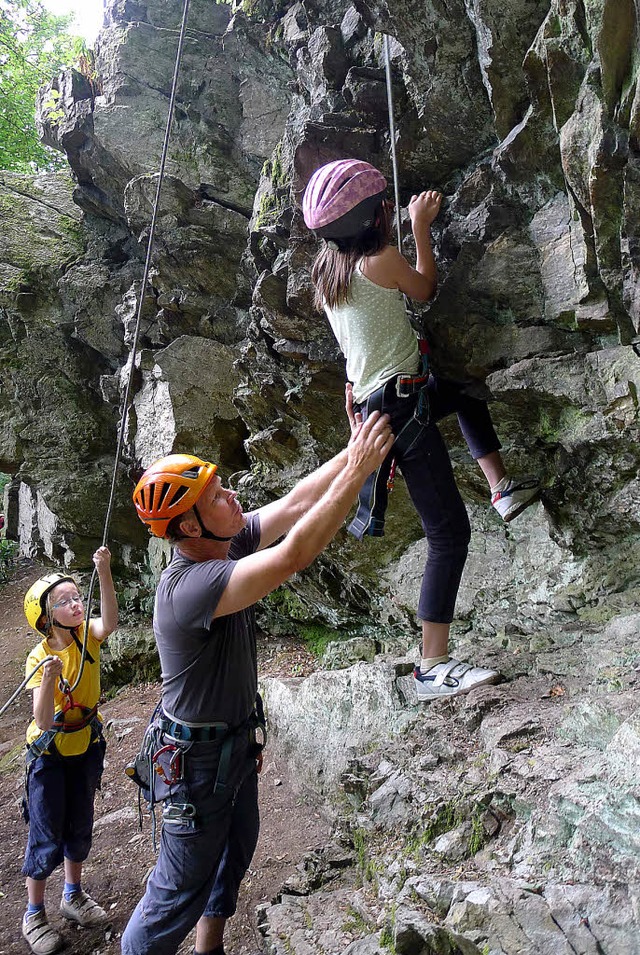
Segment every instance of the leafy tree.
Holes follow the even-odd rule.
[[[0,169],[28,172],[64,165],[64,159],[58,153],[39,142],[35,124],[35,104],[37,92],[40,86],[50,81],[62,66],[70,65],[88,53],[83,39],[67,33],[72,16],[57,16],[47,11],[38,0],[0,0]]]

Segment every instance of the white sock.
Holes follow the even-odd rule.
[[[496,485],[490,488],[492,494],[506,489],[511,479],[507,473]]]
[[[421,658],[420,669],[423,674],[438,664],[448,662],[450,656],[444,655],[428,658]]]

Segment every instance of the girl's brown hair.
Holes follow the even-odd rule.
[[[333,308],[348,300],[348,293],[354,270],[359,260],[363,257],[376,254],[389,244],[391,236],[391,211],[389,202],[382,200],[375,212],[373,225],[352,236],[326,241],[314,260],[311,275],[315,288],[314,305],[317,310],[322,312],[325,305]]]

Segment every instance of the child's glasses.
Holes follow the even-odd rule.
[[[52,605],[52,609],[62,609],[67,607],[75,603],[83,603],[83,598],[79,595],[75,595],[64,599]]]

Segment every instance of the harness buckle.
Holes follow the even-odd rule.
[[[427,384],[429,376],[421,374],[414,376],[398,376],[396,379],[396,395],[400,398],[407,398],[421,391]]]

